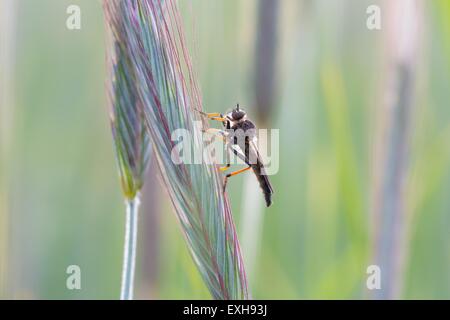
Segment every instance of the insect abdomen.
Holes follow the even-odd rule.
[[[266,203],[267,208],[268,207],[272,204],[272,200],[271,200],[273,192],[273,190],[268,178],[268,177],[265,173],[265,171],[263,166],[258,160],[258,164],[251,165],[254,172],[257,178],[264,195]]]

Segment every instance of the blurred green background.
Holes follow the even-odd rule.
[[[388,11],[387,2],[358,0],[280,1],[265,11],[260,6],[267,1],[248,0],[180,1],[188,42],[198,75],[206,110],[224,112],[239,101],[262,126],[280,129],[280,171],[271,178],[275,190],[274,206],[262,210],[262,195],[250,196],[245,188],[253,177],[238,176],[228,184],[235,219],[241,240],[253,298],[265,299],[367,298],[371,295],[365,288],[367,266],[373,263],[373,196],[377,164],[376,150],[377,124],[389,73],[384,68],[384,37],[389,30],[371,31],[366,28],[366,8],[373,3]],[[2,272],[0,285],[3,298],[72,299],[117,299],[119,294],[124,226],[124,208],[113,151],[105,98],[105,36],[101,1],[88,0],[0,0],[5,11],[7,1],[14,4],[11,11],[16,17],[8,50],[13,53],[7,63],[11,64],[10,104],[2,107],[0,117],[11,119],[3,140],[0,219]],[[405,243],[395,254],[403,258],[402,283],[401,298],[450,299],[450,145],[450,6],[447,0],[425,1],[421,9],[423,32],[416,67],[411,125],[405,140],[408,146],[403,200]],[[188,253],[172,208],[152,167],[143,194],[136,286],[136,299],[197,299],[210,297]],[[66,8],[72,4],[80,5],[82,14],[82,30],[71,31],[66,28]],[[82,290],[66,289],[66,267],[73,264],[81,266]],[[275,48],[258,64],[265,47]],[[252,207],[259,216],[245,217],[247,209]],[[268,68],[269,73],[256,74],[257,65]]]

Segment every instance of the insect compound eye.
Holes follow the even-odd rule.
[[[239,120],[241,119],[245,116],[245,112],[240,110],[233,110],[232,115],[233,120]]]

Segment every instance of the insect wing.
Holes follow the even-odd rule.
[[[227,148],[228,146],[229,152],[230,152],[234,153],[237,157],[245,163],[247,163],[247,161],[246,157],[243,152],[239,145],[228,143]]]
[[[261,188],[265,196],[267,207],[272,203],[271,197],[274,192],[266,172],[264,165],[263,160],[258,150],[256,143],[256,138],[249,141],[249,161],[257,161],[252,164],[253,170],[259,182]],[[254,157],[254,159],[251,158]]]
[[[248,142],[248,146],[245,147],[248,149],[246,156],[249,163],[250,164],[254,165],[263,164],[263,160],[259,152],[257,145],[257,138],[253,136],[253,139],[249,139]]]

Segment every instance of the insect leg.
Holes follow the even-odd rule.
[[[229,169],[231,165],[230,162],[230,156],[228,148],[228,142],[227,144],[226,157],[226,161],[227,161],[225,166],[218,168],[222,171],[225,171]]]
[[[204,129],[201,131],[212,135],[219,135],[225,142],[226,140],[227,134],[228,133],[224,131],[219,129],[213,128],[207,128],[209,129]]]
[[[209,128],[205,130],[202,131],[207,133],[216,135],[220,135],[225,142],[226,142],[227,150],[226,157],[227,155],[227,162],[225,166],[221,167],[220,168],[221,171],[225,171],[229,169],[231,167],[229,150],[230,150],[250,167],[242,170],[239,170],[228,175],[227,176],[226,178],[233,175],[238,174],[247,170],[251,167],[250,166],[248,162],[243,155],[241,155],[238,151],[231,147],[228,141],[227,140],[228,132],[214,128]]]
[[[209,117],[209,119],[217,121],[224,122],[228,120],[224,117]]]
[[[238,170],[226,175],[225,178],[224,182],[223,191],[225,192],[226,187],[228,179],[228,178],[239,174],[249,170],[251,168],[250,164],[248,167]]]
[[[206,113],[202,111],[197,110],[198,112],[212,120],[220,121],[222,122],[228,120],[220,113]]]
[[[213,128],[209,128],[205,130],[202,130],[203,132],[211,134],[216,136],[220,136],[220,138],[222,138],[225,143],[227,147],[226,153],[227,161],[226,165],[223,167],[218,168],[222,171],[228,170],[231,165],[230,162],[230,156],[228,150],[228,143],[227,138],[226,138],[228,133],[225,131]],[[208,144],[208,145],[212,143],[213,141],[212,139]]]
[[[250,165],[249,161],[246,158],[246,157],[235,149],[229,144],[228,145],[228,149],[229,149],[239,158],[248,165]]]

